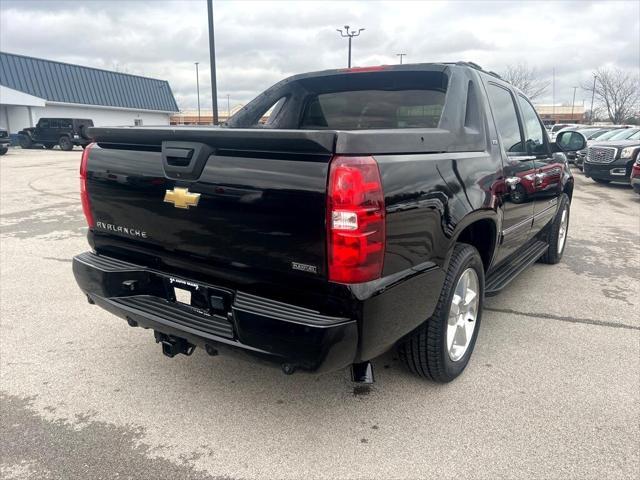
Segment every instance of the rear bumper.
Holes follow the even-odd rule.
[[[127,320],[130,325],[139,326],[184,339],[197,346],[219,349],[230,348],[280,365],[287,364],[302,370],[318,372],[340,369],[355,362],[358,345],[358,328],[356,319],[327,316],[315,311],[275,301],[243,292],[172,276],[155,270],[92,253],[84,253],[73,258],[73,272],[79,286],[91,301],[115,315]],[[199,300],[199,308],[175,302],[173,285],[186,286]]]

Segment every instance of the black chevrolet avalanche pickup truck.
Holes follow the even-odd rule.
[[[89,227],[88,240],[92,250],[73,259],[74,276],[89,301],[126,320],[130,326],[152,329],[166,356],[191,353],[198,345],[214,356],[222,350],[241,352],[276,363],[287,375],[295,371],[324,372],[351,366],[354,381],[373,381],[370,360],[396,346],[409,371],[437,382],[447,382],[458,376],[469,362],[478,334],[485,296],[498,292],[529,265],[537,261],[552,264],[560,261],[565,247],[574,182],[564,152],[585,149],[586,141],[578,132],[564,132],[552,143],[528,98],[498,77],[466,62],[357,68],[302,74],[281,81],[250,102],[223,127],[146,127],[90,128],[87,135],[94,141],[83,153],[80,170],[82,207]]]

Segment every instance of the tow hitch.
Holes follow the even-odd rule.
[[[189,356],[194,352],[195,346],[183,338],[167,335],[157,331],[154,332],[156,343],[161,343],[162,347],[162,351],[165,356],[172,358],[178,354],[182,354]]]

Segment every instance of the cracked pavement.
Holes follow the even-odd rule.
[[[577,171],[567,249],[562,263],[554,266],[535,264],[511,283],[499,296],[488,298],[475,353],[466,372],[450,385],[435,385],[409,375],[392,352],[375,360],[376,385],[355,390],[346,371],[319,376],[302,375],[284,376],[278,370],[223,356],[211,358],[198,349],[191,358],[164,358],[150,331],[129,328],[126,323],[87,303],[73,281],[70,258],[88,249],[78,193],[79,152],[12,150],[0,160],[0,476],[4,479],[241,479],[428,478],[638,478],[640,474],[640,267],[640,196],[625,186],[596,184]]]

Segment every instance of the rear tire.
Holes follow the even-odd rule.
[[[20,147],[23,149],[29,149],[33,148],[33,142],[31,138],[26,135],[20,135],[19,140]]]
[[[561,259],[565,249],[568,232],[570,216],[570,201],[567,194],[563,194],[560,198],[559,206],[556,217],[550,227],[547,240],[549,247],[546,253],[540,258],[540,262],[548,264],[557,264]]]
[[[8,147],[0,147],[0,156],[3,155],[5,155],[8,151]]]
[[[471,245],[460,243],[455,245],[438,303],[432,316],[403,340],[398,347],[400,357],[412,373],[436,382],[443,383],[450,382],[462,373],[468,363],[474,348],[480,326],[484,296],[484,267],[478,251]],[[475,300],[475,318],[471,320],[462,312],[474,302],[469,293],[472,289],[460,290],[460,282],[469,277],[468,285],[476,285]],[[464,336],[464,341],[456,343],[459,333]],[[467,330],[473,322],[472,331]],[[465,295],[459,296],[462,291]]]
[[[606,184],[610,183],[610,180],[597,178],[591,178],[597,183],[602,184]]]
[[[72,143],[70,138],[65,136],[61,136],[59,140],[58,144],[63,151],[71,151],[73,148],[73,143]]]

